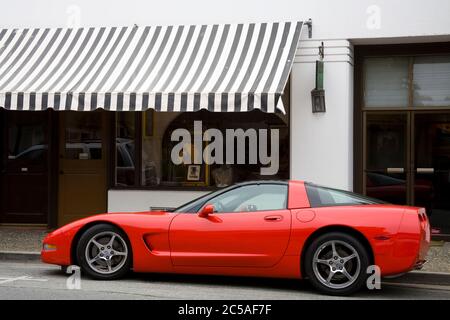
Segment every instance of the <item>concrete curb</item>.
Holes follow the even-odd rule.
[[[417,271],[412,271],[402,276],[394,278],[383,278],[381,282],[388,283],[423,284],[431,285],[450,286],[450,273],[437,272]]]
[[[11,261],[34,261],[32,262],[40,261],[40,252],[31,252],[11,251],[0,251],[0,261],[6,261],[4,260]]]

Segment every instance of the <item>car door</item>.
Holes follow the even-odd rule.
[[[215,212],[205,217],[201,217],[196,213],[180,213],[172,221],[169,232],[172,264],[176,266],[210,266],[233,267],[269,267],[275,265],[283,256],[289,241],[291,225],[291,214],[287,208],[287,184],[274,184],[262,183],[239,186],[215,197],[206,202],[214,206]]]

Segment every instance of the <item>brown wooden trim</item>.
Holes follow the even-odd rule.
[[[354,90],[353,94],[354,98],[353,127],[353,191],[363,193],[363,165],[364,161],[363,156],[364,155],[363,148],[363,136],[364,132],[363,127],[363,114],[361,110],[362,102],[362,96],[363,70],[362,64],[363,62],[363,56],[358,53],[358,47],[354,47]]]
[[[50,135],[48,140],[49,156],[48,158],[49,164],[48,174],[49,178],[49,201],[48,226],[51,228],[56,227],[58,222],[57,220],[58,214],[58,197],[59,187],[58,183],[59,161],[59,129],[58,131],[59,125],[57,112],[51,109],[47,111],[49,113],[48,118],[48,130]]]
[[[424,43],[404,44],[382,45],[358,45],[354,47],[354,52],[356,59],[359,57],[386,56],[408,56],[419,55],[442,54],[450,54],[450,42],[435,42],[433,43]]]
[[[405,165],[406,187],[406,200],[407,204],[413,204],[413,193],[412,189],[414,188],[414,183],[412,175],[412,167],[413,169],[412,162],[414,161],[413,148],[413,144],[414,136],[413,138],[414,131],[414,127],[412,122],[413,118],[413,112],[407,112],[406,115],[406,161]]]
[[[116,154],[116,148],[115,144],[116,140],[116,112],[110,112],[109,118],[107,122],[109,123],[110,131],[109,136],[108,134],[109,139],[107,138],[110,151],[107,155],[107,185],[108,189],[115,185],[115,176]]]
[[[4,194],[4,189],[2,181],[3,181],[3,175],[5,171],[6,165],[6,157],[4,153],[6,152],[6,148],[7,144],[5,131],[6,131],[5,111],[1,108],[0,109],[0,144],[1,142],[0,149],[0,224],[2,221],[2,215],[4,211],[4,200],[3,202]]]
[[[135,186],[139,189],[142,185],[142,158],[143,150],[142,152],[143,134],[142,125],[144,113],[145,112],[137,112],[135,116],[135,158],[136,156],[135,163]]]

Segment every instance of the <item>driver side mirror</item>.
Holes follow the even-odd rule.
[[[204,218],[208,217],[209,215],[214,213],[215,209],[213,205],[211,204],[207,204],[199,211],[198,216]]]

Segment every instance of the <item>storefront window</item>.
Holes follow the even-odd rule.
[[[450,55],[425,55],[423,56],[379,57],[371,57],[365,58],[363,67],[364,83],[363,100],[365,108],[431,107],[443,107],[450,106]]]
[[[214,188],[227,186],[242,181],[268,179],[289,179],[289,103],[284,99],[286,114],[272,114],[256,110],[249,112],[214,113],[204,110],[196,112],[155,112],[151,110],[137,114],[124,112],[116,113],[116,145],[115,186],[121,187],[154,188],[181,187],[185,188],[198,187]],[[141,146],[135,150],[135,145]]]
[[[364,105],[367,107],[404,107],[408,106],[408,94],[409,90],[408,81],[408,71],[409,59],[406,57],[378,57],[376,58],[367,58],[364,62]]]
[[[426,56],[422,57],[415,57],[414,62],[413,74],[414,102],[414,106],[450,106],[450,56]]]

